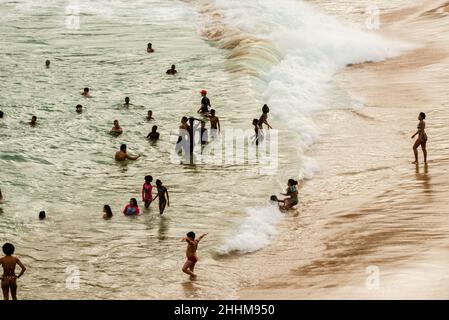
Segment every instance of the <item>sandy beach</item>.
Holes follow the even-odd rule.
[[[254,254],[251,258],[259,260],[261,279],[257,285],[242,286],[239,292],[240,299],[381,299],[422,298],[448,299],[449,269],[447,239],[449,224],[445,218],[449,211],[448,164],[449,158],[447,121],[449,117],[446,88],[449,82],[448,20],[449,4],[445,1],[424,1],[398,10],[382,12],[380,30],[381,34],[417,45],[417,49],[409,51],[399,57],[376,63],[366,63],[349,67],[337,75],[341,84],[351,92],[358,102],[346,109],[318,114],[314,119],[321,132],[320,141],[306,154],[317,159],[321,169],[313,180],[307,182],[301,191],[301,209],[298,217],[290,217],[283,222],[279,239],[267,249]],[[422,111],[428,114],[429,164],[412,165],[413,157],[411,135],[415,132],[418,114]]]

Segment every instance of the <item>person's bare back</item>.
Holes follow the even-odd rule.
[[[11,243],[6,243],[3,247],[3,251],[6,256],[0,258],[0,264],[3,268],[3,274],[1,277],[1,285],[3,293],[4,300],[9,300],[9,291],[11,291],[11,295],[13,300],[17,300],[17,284],[16,280],[22,276],[26,269],[19,259],[13,256],[12,255],[14,251],[14,247]],[[17,277],[15,274],[15,268],[17,264],[21,267],[21,272]]]

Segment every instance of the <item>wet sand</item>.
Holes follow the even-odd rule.
[[[380,33],[417,44],[419,48],[394,59],[378,63],[367,63],[349,67],[338,75],[340,83],[361,101],[361,107],[354,105],[342,110],[322,112],[313,119],[321,130],[321,140],[307,153],[320,163],[320,171],[314,179],[305,183],[300,193],[301,207],[299,215],[287,217],[280,228],[280,234],[270,247],[241,259],[240,269],[250,268],[259,274],[259,282],[255,284],[244,283],[239,292],[240,299],[402,299],[445,299],[449,298],[449,222],[446,217],[449,213],[449,147],[449,108],[447,87],[449,83],[449,1],[423,1],[413,6],[382,13]],[[418,113],[422,111],[427,113],[429,165],[423,165],[421,149],[419,154],[421,162],[418,166],[413,165],[412,136],[416,130]]]

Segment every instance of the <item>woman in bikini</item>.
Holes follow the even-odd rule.
[[[3,268],[3,274],[1,277],[1,285],[3,293],[4,300],[9,300],[9,292],[11,292],[12,300],[17,300],[17,279],[21,277],[27,268],[22,264],[20,260],[12,255],[15,251],[15,247],[10,243],[5,243],[2,248],[5,255],[4,257],[0,258],[0,264]],[[17,277],[15,274],[15,268],[17,264],[21,267],[21,271]]]
[[[426,146],[428,138],[426,133],[425,131],[426,125],[425,121],[426,117],[425,113],[421,112],[418,117],[419,123],[417,128],[417,132],[410,138],[414,139],[414,137],[418,135],[418,137],[413,147],[414,154],[415,158],[415,162],[412,163],[414,164],[418,164],[418,147],[421,146],[423,152],[424,158],[424,163],[427,163],[427,153]]]
[[[158,193],[156,197],[152,200],[154,201],[158,196],[159,198],[159,206],[160,214],[162,215],[165,209],[166,205],[169,206],[169,196],[168,191],[162,184],[161,180],[157,179],[159,180],[156,180],[156,184]]]

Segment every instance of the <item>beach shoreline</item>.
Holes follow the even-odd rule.
[[[435,88],[443,88],[449,81],[447,40],[445,34],[446,26],[439,20],[447,17],[448,3],[425,2],[386,12],[381,15],[381,33],[412,43],[419,44],[418,48],[395,58],[380,62],[355,65],[347,68],[338,74],[337,78],[361,103],[364,107],[350,106],[345,110],[323,111],[313,118],[321,133],[321,140],[306,153],[317,160],[322,170],[314,179],[306,183],[300,193],[301,207],[299,217],[290,217],[285,220],[274,243],[260,252],[253,254],[252,260],[265,265],[256,284],[241,286],[238,295],[240,299],[348,299],[448,298],[444,289],[448,283],[447,277],[446,246],[443,239],[449,228],[443,217],[449,210],[444,200],[448,195],[448,189],[444,182],[448,175],[445,165],[448,160],[445,122],[448,118],[444,90],[436,91]],[[422,111],[428,113],[430,138],[429,164],[416,166],[410,164],[413,159],[411,136],[417,123],[417,114]],[[377,285],[369,286],[373,276],[378,276]]]

